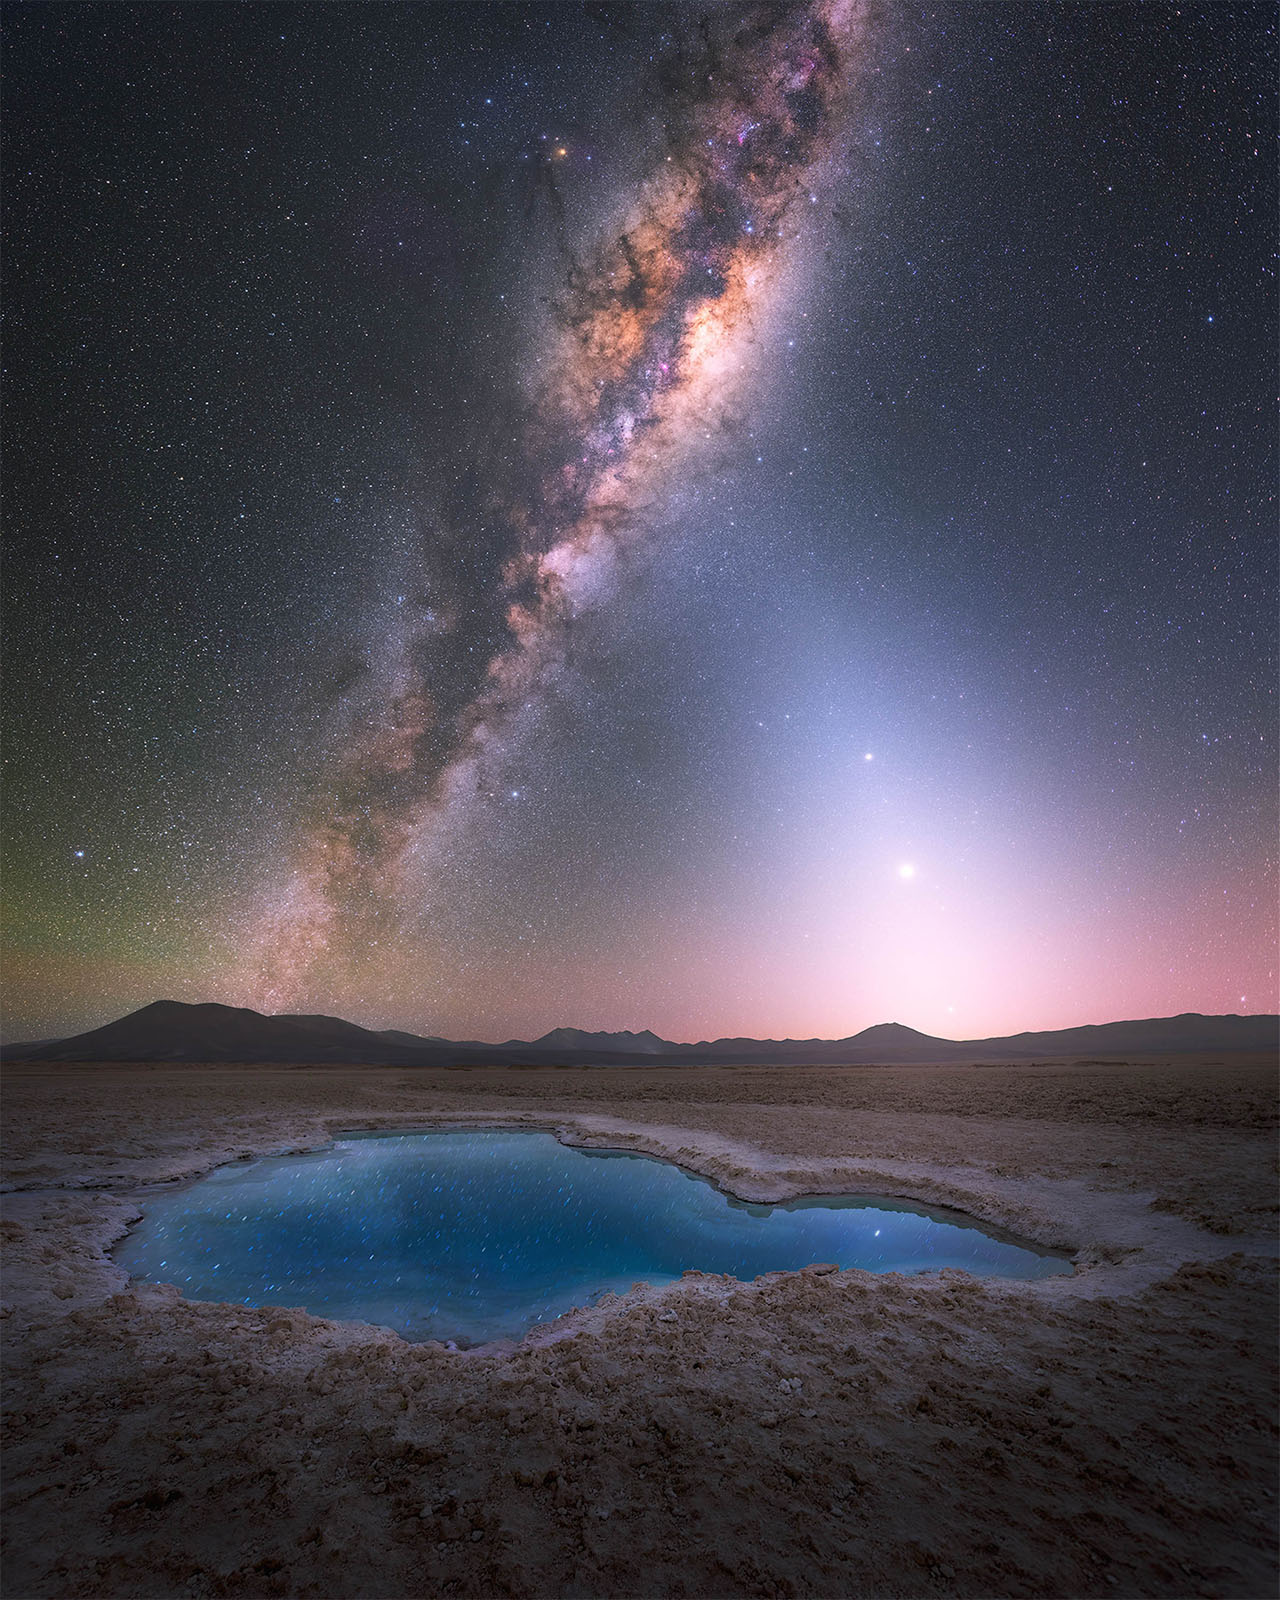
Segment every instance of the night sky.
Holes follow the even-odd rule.
[[[603,5],[599,4],[17,5],[6,8],[5,1038],[66,1035],[161,997],[318,1012],[449,1037],[531,1037],[553,1026],[652,1029],[670,1038],[841,1035],[890,1019],[954,1038],[1170,1013],[1276,1009],[1275,8],[1269,4]]]

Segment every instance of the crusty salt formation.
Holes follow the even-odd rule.
[[[3,1530],[6,1592],[27,1595],[739,1594],[1262,1594],[1274,1581],[1273,1065],[1183,1061],[1177,1065],[815,1070],[525,1072],[11,1067],[5,1089],[6,1213],[7,1507]],[[600,1303],[504,1352],[474,1356],[288,1310],[189,1303],[164,1288],[129,1289],[104,1252],[137,1214],[132,1188],[248,1153],[324,1143],[338,1128],[424,1121],[558,1127],[566,1139],[662,1152],[761,1200],[810,1189],[885,1186],[964,1208],[1048,1243],[1079,1242],[1081,1272],[1032,1284],[842,1272],[782,1273],[751,1283],[698,1276]]]

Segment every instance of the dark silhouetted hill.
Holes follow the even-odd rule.
[[[27,1059],[62,1060],[211,1062],[395,1062],[409,1059],[410,1050],[342,1019],[320,1016],[265,1016],[252,1010],[210,1003],[193,1005],[160,1000],[107,1025],[72,1038],[47,1043],[27,1055]]]
[[[938,1062],[1023,1060],[1042,1057],[1159,1055],[1194,1052],[1275,1051],[1280,1043],[1280,1018],[1273,1016],[1207,1016],[1196,1013],[967,1041],[940,1039],[895,1023],[879,1024],[842,1040],[768,1040],[725,1038],[685,1045],[666,1041],[651,1032],[595,1032],[561,1027],[532,1042],[513,1040],[498,1044],[420,1036],[397,1030],[374,1032],[338,1018],[320,1015],[268,1015],[223,1005],[158,1001],[100,1028],[67,1039],[6,1046],[4,1060],[87,1062],[328,1063],[419,1066],[458,1064],[615,1064],[689,1066],[701,1064],[905,1064]]]
[[[535,1047],[553,1051],[574,1050],[621,1052],[642,1055],[667,1054],[675,1047],[648,1030],[637,1033],[628,1031],[614,1032],[588,1032],[575,1028],[563,1027],[552,1030],[533,1042]]]

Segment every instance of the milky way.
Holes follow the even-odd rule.
[[[270,894],[249,941],[256,965],[251,999],[271,1010],[286,1007],[305,993],[311,967],[362,955],[381,937],[404,937],[423,883],[448,847],[450,832],[500,784],[512,747],[526,737],[563,672],[578,617],[607,603],[629,550],[649,534],[645,511],[682,458],[713,434],[733,408],[735,381],[757,319],[766,313],[816,171],[839,137],[849,98],[863,10],[856,0],[764,6],[717,32],[708,25],[664,70],[666,140],[661,162],[622,217],[621,226],[572,268],[553,311],[556,327],[548,379],[535,394],[521,444],[523,489],[493,514],[510,530],[513,548],[501,574],[507,637],[491,656],[478,692],[454,715],[445,717],[428,681],[408,668],[385,705],[344,751],[326,796],[330,807],[305,834],[287,882]]]
[[[1177,1012],[1272,1011],[1276,995],[1275,95],[1275,8],[1132,0],[944,5],[443,0],[373,6],[10,6],[6,18],[6,502],[2,967],[7,1040],[69,1035],[161,998],[328,1011],[374,1026],[498,1041],[566,1025],[700,1036],[841,1036],[885,1020],[963,1038]]]

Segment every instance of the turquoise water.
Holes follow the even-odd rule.
[[[144,1218],[113,1253],[132,1277],[178,1285],[189,1299],[303,1307],[318,1316],[387,1325],[409,1340],[437,1339],[467,1345],[523,1335],[532,1325],[641,1280],[660,1285],[690,1268],[744,1278],[819,1262],[906,1274],[955,1266],[980,1275],[1033,1278],[1072,1271],[1066,1259],[995,1236],[968,1219],[876,1197],[838,1195],[762,1206],[734,1200],[705,1180],[658,1158],[566,1148],[549,1133],[470,1131],[343,1137],[326,1151],[223,1166],[186,1188],[143,1196]]]

